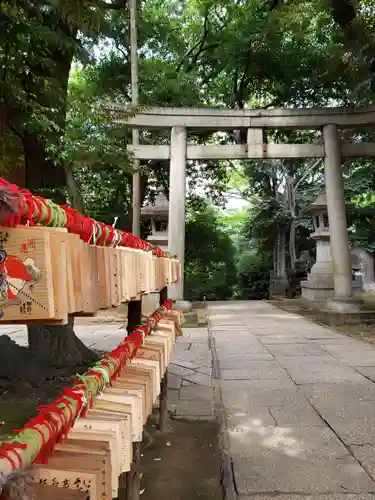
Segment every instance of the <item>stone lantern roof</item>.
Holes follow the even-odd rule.
[[[151,218],[155,219],[164,220],[168,219],[169,209],[169,203],[165,195],[165,189],[163,186],[159,186],[156,190],[156,194],[155,201],[154,205],[147,205],[141,208],[141,215],[145,218]]]
[[[325,191],[324,191],[317,197],[315,201],[314,201],[309,205],[300,210],[301,215],[316,215],[322,213],[327,212],[327,200]]]
[[[315,201],[314,201],[309,205],[301,209],[300,212],[301,215],[310,215],[312,216],[327,213],[327,211],[328,213],[326,192],[324,191],[320,194],[319,194]],[[352,207],[352,203],[346,202],[346,207],[347,209]]]

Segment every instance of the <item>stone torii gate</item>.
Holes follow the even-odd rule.
[[[185,212],[186,160],[264,159],[309,158],[324,158],[326,191],[331,239],[331,248],[334,271],[334,282],[335,296],[331,308],[343,312],[357,311],[361,305],[353,298],[351,265],[349,251],[346,214],[341,163],[342,157],[375,157],[375,143],[341,143],[339,128],[357,128],[375,124],[375,107],[363,109],[336,108],[284,109],[251,109],[237,110],[202,108],[162,108],[154,107],[142,112],[129,119],[114,119],[119,123],[123,123],[134,128],[157,129],[171,129],[171,145],[129,145],[128,150],[139,160],[170,160],[169,251],[176,253],[183,264],[185,244]],[[230,131],[247,128],[247,145],[187,145],[187,129],[193,130]],[[268,144],[265,138],[266,129],[322,129],[322,140],[320,144]],[[183,298],[183,280],[179,283],[171,286],[170,296],[177,300]],[[116,117],[116,111],[124,113],[130,109],[112,103],[110,107]]]

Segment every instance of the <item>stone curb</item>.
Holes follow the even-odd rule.
[[[218,419],[220,427],[220,431],[219,444],[221,452],[221,464],[220,466],[221,482],[223,493],[224,500],[237,500],[238,496],[233,467],[233,461],[229,449],[229,444],[227,418],[225,409],[222,398],[220,371],[220,366],[216,350],[215,339],[213,335],[210,321],[208,317],[207,321],[209,350],[210,350],[212,358],[212,380],[214,392],[215,413]]]

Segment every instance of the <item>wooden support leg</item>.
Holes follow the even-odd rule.
[[[128,335],[141,323],[142,317],[142,298],[139,299],[141,300],[133,300],[128,303],[128,320],[127,329]]]
[[[141,452],[140,454],[141,447],[141,443],[137,442],[133,444],[133,460],[132,465],[130,471],[126,473],[126,500],[140,500],[140,474],[139,472],[140,468],[140,464]]]
[[[168,298],[168,287],[166,286],[160,290],[160,296],[159,303],[161,307]]]
[[[127,500],[127,477],[128,473],[125,472],[121,474],[120,473],[119,480],[118,499],[119,500]]]
[[[167,368],[163,379],[161,383],[160,401],[159,408],[159,432],[165,432],[167,426],[168,412],[168,368]]]

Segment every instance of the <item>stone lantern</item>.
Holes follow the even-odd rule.
[[[326,194],[323,191],[314,202],[301,211],[301,215],[310,215],[313,217],[314,229],[310,236],[316,241],[316,261],[308,275],[307,280],[301,282],[301,291],[302,299],[322,306],[329,305],[330,301],[334,298],[334,290],[333,267],[331,252],[330,234]],[[361,280],[355,279],[352,284],[354,297],[359,297],[361,292]]]
[[[165,188],[161,186],[155,191],[157,192],[154,205],[147,205],[141,209],[141,214],[144,219],[151,219],[152,234],[147,238],[150,243],[164,250],[168,250],[168,225],[169,203],[165,195]]]

